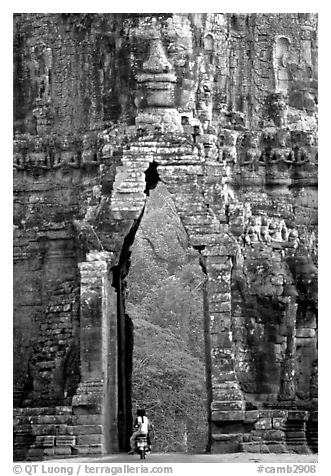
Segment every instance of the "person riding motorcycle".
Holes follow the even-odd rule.
[[[134,423],[134,431],[130,439],[130,447],[131,449],[128,454],[134,454],[135,451],[136,437],[141,435],[142,436],[146,436],[149,449],[150,452],[151,448],[151,444],[149,432],[151,425],[149,421],[149,420],[145,414],[145,409],[138,409],[137,412],[137,416]]]

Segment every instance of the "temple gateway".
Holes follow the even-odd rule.
[[[203,280],[203,309],[202,316],[207,420],[206,447],[209,452],[317,452],[317,14],[202,14],[57,14],[14,14],[14,457],[18,460],[112,453],[127,451],[132,423],[132,361],[134,325],[126,309],[126,280],[130,267],[130,255],[150,191],[160,184],[166,188],[192,248],[198,253]]]

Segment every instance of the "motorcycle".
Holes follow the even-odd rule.
[[[145,459],[146,455],[150,453],[150,448],[147,442],[147,437],[143,435],[139,435],[136,437],[135,446],[135,452],[139,454],[140,455],[140,459]]]

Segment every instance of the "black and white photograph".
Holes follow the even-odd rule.
[[[222,474],[222,463],[245,463],[245,474],[277,473],[277,467],[287,468],[287,473],[317,473],[318,450],[318,13],[232,13],[228,3],[229,13],[24,13],[12,13],[13,111],[13,322],[13,440],[12,457],[14,474],[117,474],[134,471],[181,475],[180,463],[217,463],[215,474]],[[43,6],[47,12],[56,5]]]

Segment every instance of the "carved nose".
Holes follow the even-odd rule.
[[[157,39],[152,39],[150,45],[150,50],[148,59],[143,64],[143,71],[151,73],[165,73],[169,72],[173,70],[173,68],[167,57],[161,41],[158,37]]]

